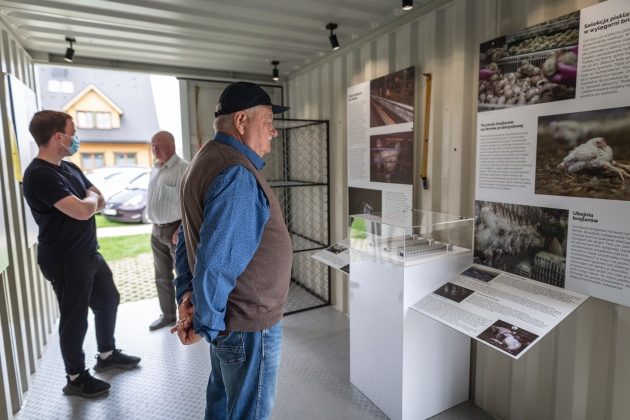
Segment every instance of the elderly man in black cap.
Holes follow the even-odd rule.
[[[271,151],[271,140],[278,134],[273,125],[273,114],[284,112],[288,107],[272,105],[269,95],[254,83],[238,82],[227,86],[219,100],[215,115],[215,138],[201,148],[191,162],[183,178],[180,195],[182,206],[182,222],[176,254],[176,277],[175,281],[179,320],[174,328],[183,344],[191,344],[203,337],[209,342],[212,368],[207,389],[206,419],[270,418],[275,397],[277,372],[280,361],[283,307],[287,299],[292,263],[292,246],[278,200],[260,171],[264,165],[263,156]]]

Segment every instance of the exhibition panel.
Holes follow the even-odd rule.
[[[477,134],[477,169],[475,217],[475,259],[483,265],[627,306],[630,302],[630,285],[627,274],[630,267],[630,232],[627,221],[630,198],[630,147],[628,141],[630,122],[627,43],[630,35],[630,16],[623,2],[611,1],[592,6],[481,44],[478,94],[479,108]]]
[[[540,340],[589,298],[579,293],[566,290],[523,277],[473,264],[415,304],[413,309],[514,358],[520,358]]]
[[[360,213],[367,214],[375,213],[404,215],[401,211],[411,209],[412,205],[414,146],[415,67],[409,67],[347,88],[348,140],[348,160],[347,164],[348,182],[348,214]]]

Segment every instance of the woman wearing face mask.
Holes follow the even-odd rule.
[[[99,354],[94,369],[99,372],[115,368],[128,369],[135,368],[141,358],[125,355],[115,347],[114,333],[119,294],[114,284],[111,271],[98,251],[94,214],[104,207],[105,201],[103,196],[74,163],[63,161],[64,157],[75,154],[80,147],[72,118],[67,114],[55,111],[41,111],[35,114],[30,124],[29,129],[38,146],[38,154],[25,171],[23,182],[24,194],[39,229],[38,264],[45,278],[51,282],[59,303],[60,312],[59,333],[61,350],[67,376],[67,383],[63,390],[66,395],[74,395],[86,398],[95,398],[108,392],[110,385],[106,382],[91,376],[85,365],[85,358],[82,347],[87,328],[88,307],[95,315],[95,329]]]

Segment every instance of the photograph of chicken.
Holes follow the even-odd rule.
[[[563,288],[565,281],[568,218],[568,210],[482,201],[475,201],[474,262],[483,265]]]
[[[538,338],[538,335],[501,320],[497,320],[494,324],[489,327],[476,337],[483,341],[512,355],[516,356],[534,341]]]
[[[538,119],[535,190],[536,194],[630,201],[630,107],[617,108],[565,114],[543,116]]]
[[[480,47],[480,60],[478,94],[478,111],[483,111],[543,103],[574,98],[577,74],[579,31],[579,12],[574,12],[506,36],[500,37],[483,43]]]

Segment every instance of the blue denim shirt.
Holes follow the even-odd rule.
[[[185,292],[192,291],[191,301],[195,308],[193,323],[195,332],[210,341],[226,328],[224,319],[229,295],[235,286],[237,277],[243,272],[251,260],[259,245],[264,228],[270,217],[270,209],[266,196],[251,172],[241,165],[234,165],[226,169],[217,176],[209,187],[204,198],[204,212],[196,258],[195,272],[191,273],[189,265],[183,230],[179,229],[176,251],[176,275],[174,282],[178,303]],[[264,165],[264,160],[248,147],[236,139],[224,133],[217,132],[214,140],[232,147],[245,155],[259,171]]]

